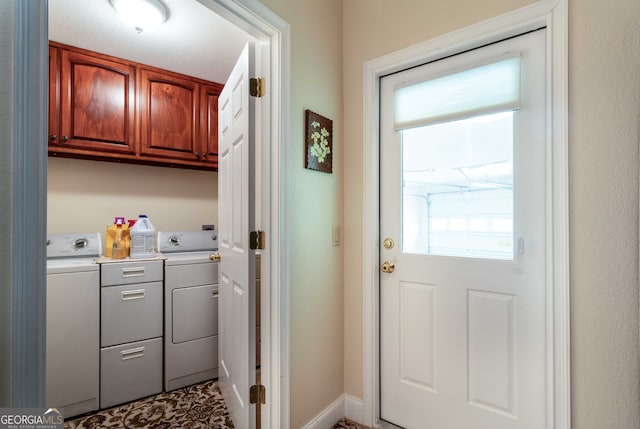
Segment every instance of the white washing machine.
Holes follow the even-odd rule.
[[[218,377],[218,263],[211,260],[210,256],[218,250],[216,230],[205,231],[171,232],[158,232],[158,250],[166,256],[165,265],[165,343],[164,378],[165,390],[168,391]]]
[[[100,233],[72,233],[70,234],[50,234],[47,239],[46,369],[46,396],[45,403],[47,407],[64,408],[66,418],[99,409],[99,348],[100,284],[99,267],[96,263],[96,258],[100,256],[102,249]]]

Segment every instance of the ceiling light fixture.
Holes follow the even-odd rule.
[[[140,32],[153,30],[166,20],[168,16],[167,8],[158,0],[110,0],[112,5],[125,23],[140,33]]]

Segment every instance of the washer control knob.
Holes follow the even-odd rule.
[[[79,238],[81,239],[76,239],[73,244],[74,249],[81,249],[87,246],[88,244],[88,240],[85,238]]]

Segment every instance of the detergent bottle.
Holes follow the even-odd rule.
[[[125,259],[128,253],[126,245],[125,236],[125,232],[123,223],[117,223],[113,242],[112,247],[112,259]]]
[[[156,232],[154,227],[145,214],[141,214],[136,222],[133,226],[130,231],[131,242],[130,247],[130,257],[134,259],[139,258],[153,258],[156,254]]]
[[[113,224],[108,227],[106,231],[105,254],[106,257],[113,257],[113,251],[114,243],[116,239],[116,233],[118,232],[124,243],[125,253],[125,257],[129,252],[130,243],[129,228],[125,221],[125,217],[116,217]],[[120,229],[120,232],[117,230]]]

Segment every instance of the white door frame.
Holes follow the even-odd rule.
[[[12,272],[11,293],[13,298],[11,321],[11,407],[44,406],[45,388],[45,338],[46,256],[44,243],[46,238],[47,158],[47,118],[48,42],[47,26],[48,6],[47,1],[29,2],[17,1],[15,7],[14,57],[15,63],[13,81],[15,105],[12,112],[14,117],[14,138],[10,142],[14,154],[12,191],[13,203],[11,219],[12,237]],[[290,120],[290,26],[258,0],[197,0],[262,41],[261,69],[267,79],[267,103],[261,113],[260,139],[262,144],[259,172],[262,185],[262,196],[259,202],[261,225],[267,233],[267,248],[262,259],[262,360],[262,383],[267,387],[267,403],[262,408],[264,426],[289,429],[289,265],[289,189],[288,156]]]
[[[547,287],[548,307],[547,316],[548,359],[547,382],[549,387],[548,428],[570,429],[570,393],[569,232],[568,199],[568,83],[567,0],[542,0],[528,6],[454,32],[367,62],[364,66],[364,133],[363,182],[364,186],[363,251],[363,424],[372,427],[385,427],[386,423],[379,421],[379,242],[379,81],[382,76],[543,27],[548,29],[547,58],[547,162],[549,166],[546,181],[548,231],[554,231],[548,236]]]

